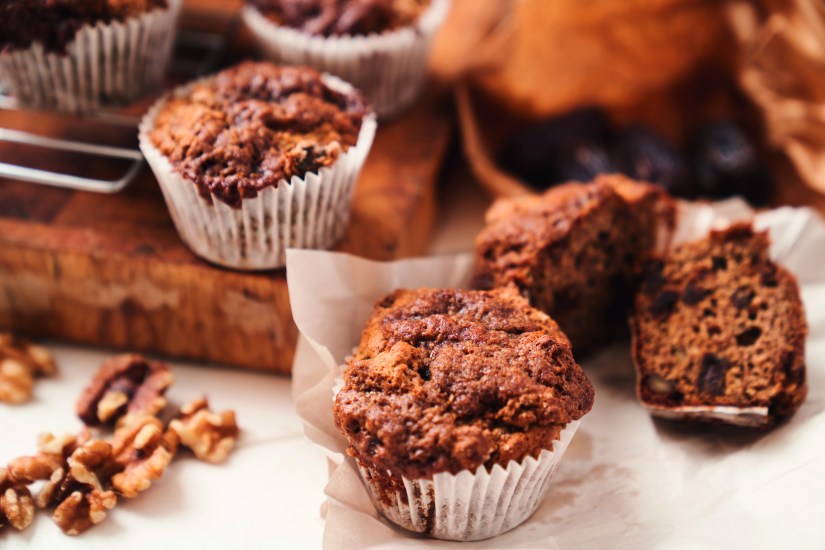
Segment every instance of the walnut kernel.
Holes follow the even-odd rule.
[[[182,445],[192,450],[196,457],[201,460],[214,463],[225,462],[239,435],[239,431],[233,411],[225,411],[219,414],[210,412],[207,398],[203,397],[183,407],[178,417],[170,423],[169,429],[179,436]]]

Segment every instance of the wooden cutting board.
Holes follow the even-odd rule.
[[[291,369],[297,330],[292,320],[284,271],[242,273],[215,267],[194,256],[179,240],[151,171],[145,165],[135,182],[122,193],[106,195],[74,191],[0,179],[0,328],[31,336],[286,373]],[[434,221],[436,180],[451,139],[452,121],[448,106],[434,95],[397,120],[381,125],[356,190],[351,225],[337,250],[383,260],[425,253]],[[114,126],[49,114],[0,110],[0,127],[112,145],[136,147],[136,127]],[[125,167],[97,157],[70,155],[0,142],[0,161],[99,177],[112,177],[122,173]],[[140,114],[146,103],[129,110]]]

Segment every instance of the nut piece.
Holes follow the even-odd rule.
[[[239,431],[233,411],[225,411],[219,414],[211,412],[206,398],[202,397],[183,407],[178,418],[171,422],[169,428],[179,436],[182,445],[192,450],[198,459],[213,463],[219,463],[226,460],[238,437]]]
[[[50,354],[43,348],[35,345],[6,333],[0,333],[0,401],[12,404],[19,404],[28,400],[31,396],[34,384],[34,377],[49,376],[57,373],[54,361]]]
[[[24,485],[13,480],[4,469],[0,468],[0,527],[7,523],[20,532],[25,529],[32,523],[34,516],[34,504],[32,496],[28,488]]]
[[[112,358],[104,363],[91,383],[81,395],[76,407],[77,414],[87,426],[114,425],[126,415],[155,415],[161,412],[166,404],[164,394],[173,381],[173,375],[166,364],[150,361],[139,355],[120,355]]]
[[[89,440],[74,450],[64,465],[54,471],[37,496],[36,505],[41,508],[56,506],[53,519],[66,534],[77,535],[105,518],[107,511],[116,505],[116,495],[108,488],[112,477],[120,468],[113,458],[112,447],[109,443],[98,440]]]
[[[0,362],[0,401],[11,404],[19,404],[28,401],[32,395],[34,383],[34,379],[32,374],[25,364],[15,359],[2,359]]]
[[[15,459],[8,464],[8,473],[11,478],[20,483],[28,485],[36,481],[49,479],[55,470],[66,464],[69,457],[77,448],[89,440],[90,436],[89,430],[85,430],[79,435],[67,434],[59,438],[49,433],[40,434],[38,443],[38,454],[34,456],[26,456]]]
[[[173,459],[178,447],[179,440],[177,434],[171,431],[164,432],[162,423],[156,418],[151,416],[132,417],[115,432],[113,443],[113,457],[122,470],[112,477],[112,486],[121,495],[128,498],[134,498],[141,492],[149,488],[154,480],[159,479]]]

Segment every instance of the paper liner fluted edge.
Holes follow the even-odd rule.
[[[242,18],[252,34],[262,55],[271,60],[297,65],[307,65],[340,77],[358,87],[370,101],[379,117],[388,118],[400,113],[414,103],[423,91],[427,76],[427,56],[433,37],[446,18],[451,0],[434,0],[414,26],[378,34],[363,36],[344,36],[322,37],[307,34],[292,28],[275,24],[250,5],[242,9]]]
[[[170,97],[184,95],[196,85],[213,77],[207,77],[180,87],[158,100],[145,114],[139,126],[139,146],[159,183],[169,211],[180,237],[195,254],[215,264],[241,270],[263,270],[284,267],[286,248],[328,249],[340,240],[350,221],[351,204],[355,185],[373,142],[377,126],[375,115],[371,112],[364,116],[356,144],[343,152],[333,164],[303,177],[293,176],[290,181],[281,180],[277,186],[264,188],[254,197],[243,197],[239,207],[233,207],[212,196],[202,197],[195,183],[176,172],[170,162],[153,144],[149,136],[159,111]],[[339,78],[324,74],[324,84],[344,93],[352,93],[353,87]]]
[[[397,492],[391,505],[384,502],[389,496],[380,481],[382,474],[377,470],[358,464],[359,471],[375,506],[386,518],[405,529],[443,540],[470,541],[490,538],[515,528],[526,520],[537,510],[550,486],[549,481],[580,424],[578,420],[570,423],[562,430],[552,450],[542,450],[537,458],[528,457],[520,462],[510,461],[506,468],[496,465],[489,471],[482,465],[475,472],[465,470],[457,474],[441,473],[434,475],[432,480],[425,479],[411,480],[403,477],[404,493]]]
[[[84,25],[67,45],[64,53],[48,52],[39,41],[26,49],[0,53],[0,72],[12,96],[25,106],[74,113],[89,112],[110,104],[126,103],[139,97],[145,92],[161,85],[170,59],[176,32],[176,23],[183,0],[170,0],[167,8],[153,10],[125,20]]]

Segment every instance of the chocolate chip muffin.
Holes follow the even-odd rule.
[[[160,85],[170,58],[176,31],[176,21],[183,0],[7,0],[0,3],[0,79],[8,83],[12,95],[22,104],[37,108],[79,113],[130,102]]]
[[[526,300],[512,290],[474,291],[443,289],[399,290],[379,301],[364,331],[357,352],[347,364],[343,387],[334,399],[334,421],[349,441],[348,454],[355,458],[370,486],[380,510],[406,528],[440,536],[434,510],[416,512],[419,522],[401,518],[415,507],[404,480],[428,480],[425,489],[438,491],[437,475],[467,472],[485,476],[494,468],[522,467],[525,460],[547,460],[542,453],[563,452],[560,433],[591,410],[594,389],[572,355],[569,342],[551,318],[529,306]],[[400,499],[406,502],[406,512],[392,512]],[[521,490],[531,491],[542,484],[536,480]]]
[[[176,171],[196,184],[203,196],[211,195],[233,206],[238,206],[242,198],[256,197],[260,190],[280,184],[331,165],[348,149],[356,144],[364,117],[368,112],[367,104],[358,91],[341,92],[326,84],[320,73],[311,68],[279,66],[265,62],[246,62],[193,85],[184,95],[172,97],[158,112],[150,139],[160,153],[167,157]]]
[[[657,415],[674,418],[720,421],[736,425],[766,427],[795,413],[806,396],[805,356],[806,320],[796,280],[792,274],[768,258],[769,238],[765,232],[755,232],[749,224],[739,224],[722,231],[713,231],[707,239],[680,246],[665,256],[655,256],[648,261],[633,316],[633,353],[638,375],[638,395],[644,405]]]
[[[266,62],[246,62],[180,88],[158,101],[146,114],[140,126],[140,146],[160,184],[179,234],[194,252],[205,259],[227,267],[255,270],[283,267],[287,248],[329,248],[339,241],[349,222],[351,200],[357,178],[369,152],[376,129],[375,116],[360,93],[352,85],[309,68],[281,66]]]
[[[256,9],[276,24],[290,27],[311,35],[329,36],[338,35],[363,35],[376,34],[401,28],[412,25],[429,6],[431,0],[256,0],[248,0],[248,4]]]
[[[577,352],[586,351],[607,340],[623,323],[637,277],[639,257],[655,248],[658,240],[666,240],[675,222],[675,204],[659,186],[633,181],[618,175],[600,176],[589,184],[573,183],[556,186],[542,195],[499,200],[488,210],[485,227],[477,238],[473,286],[482,289],[513,286],[529,299],[532,305],[552,316],[571,340]]]

